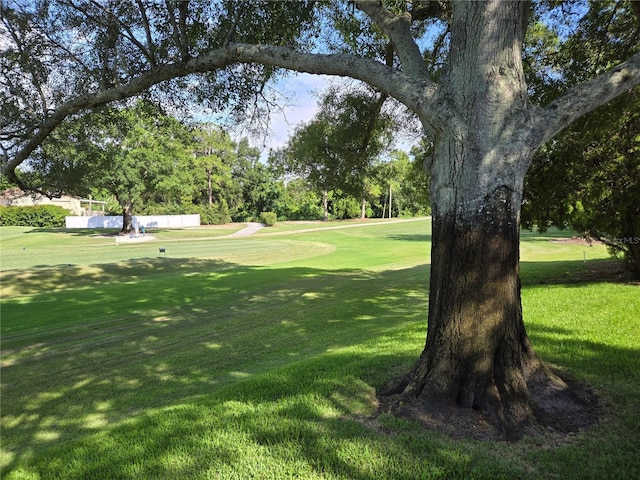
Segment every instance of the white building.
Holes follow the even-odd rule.
[[[37,193],[25,192],[17,188],[11,188],[0,193],[0,205],[11,206],[57,205],[79,216],[89,216],[104,215],[104,211],[106,202],[89,199],[83,199],[76,197],[64,195],[59,198],[51,198]]]

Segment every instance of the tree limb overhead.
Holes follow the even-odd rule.
[[[572,89],[540,110],[534,124],[533,134],[537,145],[541,145],[550,139],[576,119],[607,103],[625,91],[633,88],[640,84],[640,52],[622,63],[601,75]]]

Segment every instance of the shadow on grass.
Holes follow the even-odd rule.
[[[220,389],[244,379],[336,350],[407,333],[397,332],[407,327],[420,339],[426,316],[426,266],[381,273],[357,271],[326,271],[307,268],[274,269],[239,266],[211,260],[163,259],[116,265],[99,265],[89,272],[71,267],[66,277],[54,278],[61,290],[3,300],[2,345],[2,426],[3,448],[7,453],[6,472],[22,460],[71,440],[102,432],[131,418],[145,417],[151,410],[171,408],[200,397],[205,398]],[[122,439],[123,451],[111,458],[105,452],[95,457],[100,448],[91,448],[90,457],[101,465],[102,454],[117,464],[121,455],[129,455],[126,439]],[[290,381],[294,389],[310,374],[315,379],[325,375],[306,368]],[[395,356],[395,362],[408,363],[417,353]],[[140,440],[144,448],[156,441],[145,432]],[[34,287],[44,280],[36,275],[30,280]],[[275,390],[274,396],[285,396],[291,392]],[[18,273],[5,281],[20,281]],[[134,433],[124,426],[125,436]],[[407,343],[420,348],[420,341]]]
[[[640,467],[636,459],[640,444],[638,411],[640,412],[639,388],[640,382],[640,349],[615,346],[581,338],[581,332],[566,328],[531,323],[526,327],[534,347],[546,362],[594,387],[599,398],[598,403],[603,415],[593,432],[570,444],[530,450],[525,460],[535,465],[544,465],[545,478],[599,479],[610,478],[640,478]]]
[[[490,455],[460,447],[436,435],[426,433],[414,425],[387,417],[377,424],[363,419],[362,415],[370,412],[374,391],[367,381],[371,370],[407,360],[406,355],[371,355],[335,352],[278,369],[247,382],[240,382],[201,398],[181,402],[153,411],[148,411],[128,422],[83,438],[68,447],[52,448],[31,465],[43,479],[65,472],[63,478],[339,478],[358,480],[372,480],[382,478],[469,478],[473,473],[479,478],[524,478],[524,472]]]
[[[389,235],[385,237],[394,240],[409,241],[414,241],[423,242],[426,244],[431,242],[431,234],[397,234],[395,235]]]
[[[158,254],[158,258],[149,258],[129,259],[125,262],[115,263],[109,263],[87,266],[80,266],[71,264],[49,265],[35,266],[27,270],[13,270],[2,272],[3,283],[5,287],[13,285],[14,287],[9,289],[13,294],[28,295],[54,290],[74,289],[92,287],[99,287],[115,283],[140,281],[144,279],[150,280],[168,275],[183,276],[212,272],[236,267],[235,264],[217,260],[190,258],[172,258]]]
[[[632,281],[630,274],[624,267],[624,261],[619,259],[598,259],[585,261],[562,261],[540,262],[524,261],[520,262],[522,282],[523,286],[562,284],[579,286],[581,284],[604,282],[621,283]]]
[[[81,237],[88,237],[113,236],[117,235],[121,230],[117,228],[102,228],[98,229],[94,228],[87,228],[81,229],[75,228],[71,229],[63,228],[46,228],[43,227],[39,228],[34,228],[25,232],[26,234],[37,233],[47,233],[62,234]]]
[[[388,371],[389,365],[408,364],[415,357],[409,353],[379,354],[368,352],[333,351],[278,368],[247,381],[240,381],[199,397],[173,399],[160,408],[147,410],[129,421],[84,437],[69,446],[49,450],[32,463],[32,468],[45,479],[65,472],[64,478],[253,478],[262,476],[268,478],[341,478],[359,480],[386,478],[536,478],[541,472],[532,471],[505,455],[506,445],[494,451],[487,445],[452,442],[438,435],[425,432],[415,425],[385,416],[374,422],[367,419],[373,406],[374,389],[379,373]],[[606,478],[613,470],[619,475],[631,470],[619,467],[634,458],[637,439],[622,446],[614,442],[593,446],[585,460],[583,452],[574,448],[542,449],[541,458],[552,458],[551,465],[543,464],[544,474],[561,478]],[[599,355],[616,357],[618,350],[595,344]],[[540,457],[528,450],[533,466]]]
[[[63,290],[40,294],[37,299],[20,298],[3,302],[2,438],[7,457],[5,473],[23,463],[45,479],[65,472],[66,478],[162,478],[251,477],[266,472],[294,476],[330,476],[355,479],[400,478],[525,478],[532,475],[500,457],[421,431],[416,426],[383,416],[378,423],[366,420],[375,409],[375,389],[412,365],[424,343],[428,266],[380,272],[352,270],[330,271],[308,268],[268,268],[246,267],[218,261],[169,258],[132,262],[126,265],[103,265],[59,279]],[[598,364],[638,353],[602,344],[572,340],[572,331],[557,331],[534,325],[529,328],[535,345],[555,346],[577,356],[569,367],[595,379],[611,373],[616,363],[602,371]]]

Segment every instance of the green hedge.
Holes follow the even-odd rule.
[[[0,226],[22,226],[52,228],[60,228],[65,226],[65,217],[71,214],[68,210],[56,205],[39,205],[37,206],[0,206]]]

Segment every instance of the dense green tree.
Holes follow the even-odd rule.
[[[339,174],[335,175],[338,169],[326,160],[322,162],[316,161],[316,152],[323,149],[325,125],[318,121],[312,121],[303,127],[299,127],[289,141],[287,148],[282,150],[282,154],[277,154],[276,158],[284,162],[283,168],[292,174],[304,179],[316,192],[322,194],[323,218],[328,220],[328,193],[336,187],[343,177]]]
[[[95,177],[93,186],[107,190],[115,196],[122,208],[123,222],[122,232],[128,232],[133,228],[132,221],[135,205],[140,207],[149,202],[166,201],[170,198],[179,199],[190,196],[192,186],[179,181],[181,173],[187,168],[192,158],[193,147],[190,133],[186,127],[174,118],[163,114],[157,107],[146,102],[141,102],[131,107],[113,112],[117,120],[103,144],[106,152],[100,167],[100,175]]]
[[[409,153],[411,160],[407,182],[407,188],[411,193],[407,192],[406,196],[411,199],[412,204],[411,207],[413,213],[417,215],[430,214],[431,212],[429,193],[429,176],[424,166],[429,160],[432,154],[433,144],[428,138],[422,138],[421,141],[412,147]]]
[[[99,191],[113,195],[119,204],[123,219],[122,232],[128,232],[133,228],[132,219],[135,207],[139,213],[167,213],[175,210],[182,201],[193,196],[193,183],[190,179],[192,142],[189,130],[175,118],[165,115],[155,104],[141,101],[127,108],[106,108],[90,115],[73,117],[61,125],[42,145],[32,157],[29,174],[33,184],[46,190],[50,195],[70,194],[85,197]],[[152,207],[159,204],[163,206],[161,211]]]
[[[636,87],[577,121],[536,153],[526,179],[522,214],[524,226],[544,230],[552,225],[562,228],[568,227],[585,236],[605,242],[613,253],[622,253],[626,257],[629,270],[640,276],[640,90]],[[630,54],[635,45],[640,44],[640,28],[633,13],[612,1],[598,3],[599,12],[591,12],[582,19],[579,29],[561,46],[556,34],[541,26],[534,30],[538,54],[530,63],[541,62],[555,74],[535,78],[532,84],[541,97],[549,99],[557,97],[566,84],[573,85],[584,81],[599,70],[603,61],[614,65]]]
[[[423,151],[417,147],[413,147],[409,155],[402,150],[393,150],[387,159],[376,163],[371,170],[370,184],[378,199],[372,203],[378,216],[383,217],[427,215],[429,211],[428,178],[423,168]]]
[[[373,164],[370,168],[367,169],[367,172],[363,179],[361,197],[360,218],[362,219],[374,216],[374,209],[381,196],[382,190],[382,183],[376,175],[377,164]]]
[[[329,211],[331,212],[332,218],[341,220],[344,219],[349,219],[358,218],[361,214],[361,202],[349,195],[344,194],[340,189],[330,192],[328,200],[329,204]]]
[[[6,175],[0,173],[0,191],[3,191],[7,189],[11,188],[15,186],[6,176]]]
[[[40,185],[46,185],[50,192],[55,187],[55,193],[67,193],[86,196],[96,189],[108,192],[115,197],[120,206],[123,217],[122,232],[128,232],[133,228],[132,219],[135,206],[141,212],[150,204],[161,203],[168,205],[191,195],[191,183],[182,181],[189,166],[192,148],[190,133],[186,127],[175,119],[166,115],[156,106],[147,102],[139,102],[129,108],[104,109],[96,114],[75,118],[64,124],[43,144],[31,162],[32,173]]]
[[[120,120],[107,108],[89,115],[77,116],[69,119],[65,122],[51,135],[47,139],[34,154],[31,159],[28,173],[31,185],[44,190],[51,196],[58,196],[64,193],[80,196],[87,196],[95,182],[100,176],[103,166],[107,164],[112,146],[110,138]]]
[[[367,177],[373,161],[390,144],[391,118],[381,110],[387,96],[378,95],[366,90],[352,90],[341,92],[335,89],[329,89],[319,103],[319,111],[311,121],[298,127],[290,139],[284,155],[278,156],[284,169],[290,174],[299,176],[306,179],[310,185],[323,195],[324,219],[329,215],[328,196],[331,191],[339,190],[344,194],[354,196],[364,201],[367,195]],[[347,215],[345,210],[339,216]]]
[[[232,185],[232,166],[236,158],[235,145],[228,133],[218,126],[207,124],[198,127],[195,132],[196,147],[194,164],[197,171],[204,172],[206,184],[205,194],[207,203],[210,207],[215,203],[226,203],[223,192]],[[199,182],[200,175],[196,175],[195,181]]]
[[[385,165],[383,169],[386,187],[385,204],[387,207],[387,215],[389,219],[395,216],[402,216],[404,205],[408,200],[404,194],[403,188],[406,184],[406,180],[409,176],[409,158],[405,151],[399,150],[395,150],[392,154],[389,162]]]
[[[605,58],[595,58],[598,68],[589,71],[589,78],[547,103],[539,103],[528,85],[523,55],[532,6],[528,1],[434,1],[356,0],[348,2],[156,2],[148,0],[121,2],[52,0],[25,5],[6,1],[1,6],[4,34],[2,53],[2,131],[0,138],[7,176],[27,188],[17,167],[30,160],[35,150],[70,115],[147,92],[179,105],[195,99],[210,108],[225,107],[238,115],[249,106],[269,106],[264,87],[283,68],[302,72],[345,76],[357,79],[405,105],[417,117],[434,146],[428,163],[433,221],[428,322],[425,349],[405,381],[398,385],[396,408],[423,414],[448,415],[451,409],[474,409],[510,438],[537,424],[559,425],[564,420],[545,407],[553,403],[541,394],[567,391],[567,386],[540,361],[529,342],[522,316],[518,262],[519,230],[524,178],[535,151],[583,115],[607,103],[640,83],[640,55],[635,44],[633,54],[617,66]],[[569,33],[582,15],[594,15],[603,26],[609,17],[598,2],[580,2],[569,24]],[[545,22],[552,24],[569,2],[542,2],[534,4]],[[620,1],[618,9],[628,10],[633,3]]]
[[[310,189],[307,182],[301,178],[294,178],[287,181],[282,180],[276,180],[280,185],[281,194],[278,198],[274,210],[277,214],[279,218],[289,220],[319,220],[323,218],[323,211],[321,207],[321,198],[317,193]],[[277,179],[277,175],[274,173]]]
[[[589,238],[605,242],[614,254],[623,253],[630,271],[640,276],[640,89],[634,89],[611,104],[601,108],[579,121],[555,141],[541,149],[536,156],[526,180],[523,210],[523,223],[526,227],[544,230],[553,225],[562,228],[568,227]]]

